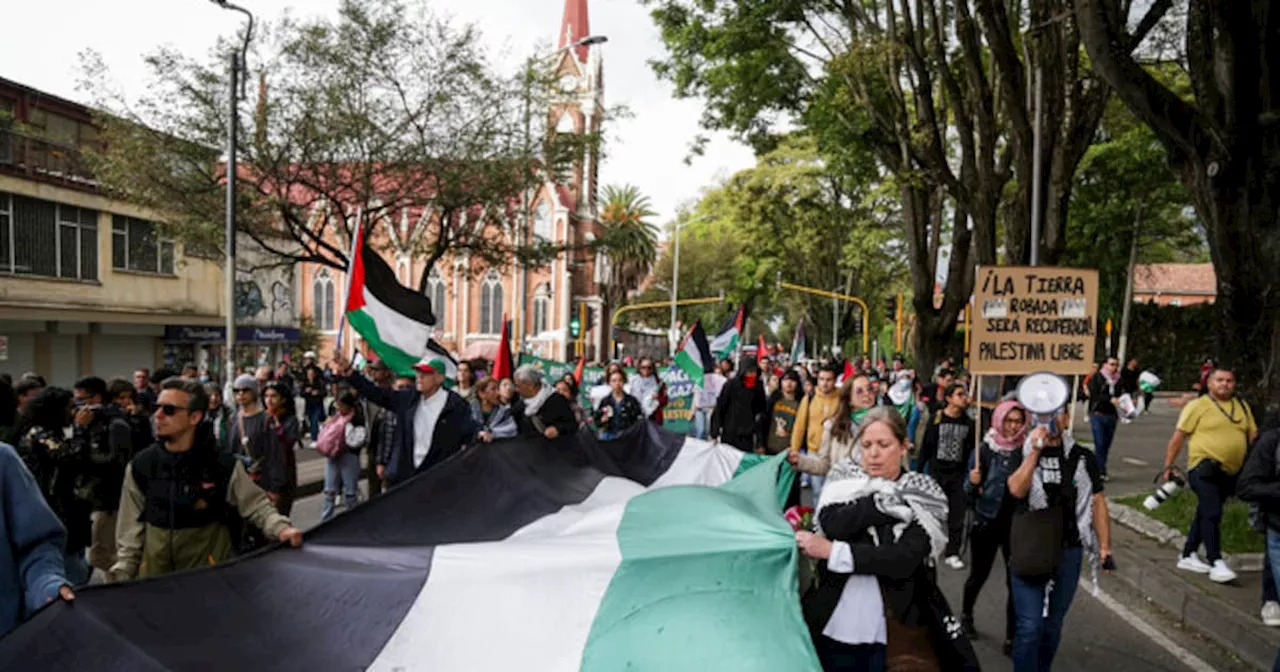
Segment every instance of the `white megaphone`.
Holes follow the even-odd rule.
[[[1031,414],[1034,425],[1045,425],[1050,428],[1050,432],[1056,434],[1058,430],[1055,421],[1055,414],[1069,402],[1070,388],[1063,378],[1053,373],[1041,372],[1024,376],[1018,385],[1016,394],[1018,402]]]

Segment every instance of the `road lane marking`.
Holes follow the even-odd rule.
[[[1215,668],[1175,642],[1099,588],[1097,595],[1093,595],[1101,604],[1119,616],[1142,634],[1146,636],[1181,662],[1189,669],[1198,672],[1216,672]],[[1092,595],[1093,583],[1080,579],[1079,588],[1087,594]]]
[[[1148,466],[1151,464],[1148,462],[1140,459],[1129,457],[1122,457],[1121,460],[1126,463],[1136,466]]]

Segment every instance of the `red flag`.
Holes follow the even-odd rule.
[[[851,380],[854,376],[854,369],[851,360],[846,360],[845,363],[841,378],[841,383]]]
[[[577,384],[581,386],[585,363],[585,357],[580,357],[573,375]]]
[[[757,362],[759,366],[764,358],[770,355],[763,334],[761,334],[758,339],[757,354]]]
[[[510,330],[511,326],[504,313],[503,325],[500,342],[495,358],[493,377],[499,381],[512,377],[514,370],[514,364],[511,351],[510,342]]]

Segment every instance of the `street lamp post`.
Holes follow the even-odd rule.
[[[243,63],[252,34],[254,22],[253,14],[246,9],[224,0],[210,0],[222,8],[243,13],[249,19],[241,49],[232,51],[230,58],[228,101],[229,106],[227,156],[225,234],[225,269],[226,349],[224,366],[227,386],[232,386],[236,375],[234,350],[236,337],[235,314],[235,287],[236,277],[235,254],[235,208],[237,156],[239,78]]]
[[[680,251],[680,234],[682,226],[703,221],[709,216],[704,215],[682,222],[677,220],[674,224],[673,276],[670,308],[669,347],[670,353],[673,357],[679,340],[676,330]]]
[[[602,44],[608,41],[608,37],[601,35],[589,35],[549,53],[530,58],[526,65],[524,88],[523,114],[524,132],[523,152],[527,168],[532,160],[531,133],[532,114],[531,105],[533,68],[535,63],[545,61],[577,47]],[[528,266],[521,254],[518,294],[519,308],[516,315],[515,337],[520,345],[525,342],[526,329]],[[532,214],[529,189],[522,189],[521,207],[525,215],[525,223],[517,236],[518,244],[523,247],[528,245]]]

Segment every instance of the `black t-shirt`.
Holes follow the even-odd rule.
[[[965,413],[953,418],[940,410],[927,429],[920,457],[929,467],[931,473],[945,477],[950,476],[963,475],[969,468],[970,458],[974,449],[974,423]]]
[[[1103,492],[1104,486],[1094,452],[1076,445],[1073,449],[1079,461],[1083,463],[1090,482],[1069,485],[1074,473],[1063,473],[1068,469],[1075,470],[1074,461],[1064,458],[1064,448],[1060,445],[1042,448],[1038,467],[1047,498],[1051,505],[1060,505],[1064,518],[1064,542],[1069,547],[1077,547],[1081,546],[1076,519],[1075,498],[1064,501],[1064,493],[1075,493],[1076,488],[1089,488],[1088,496]]]

